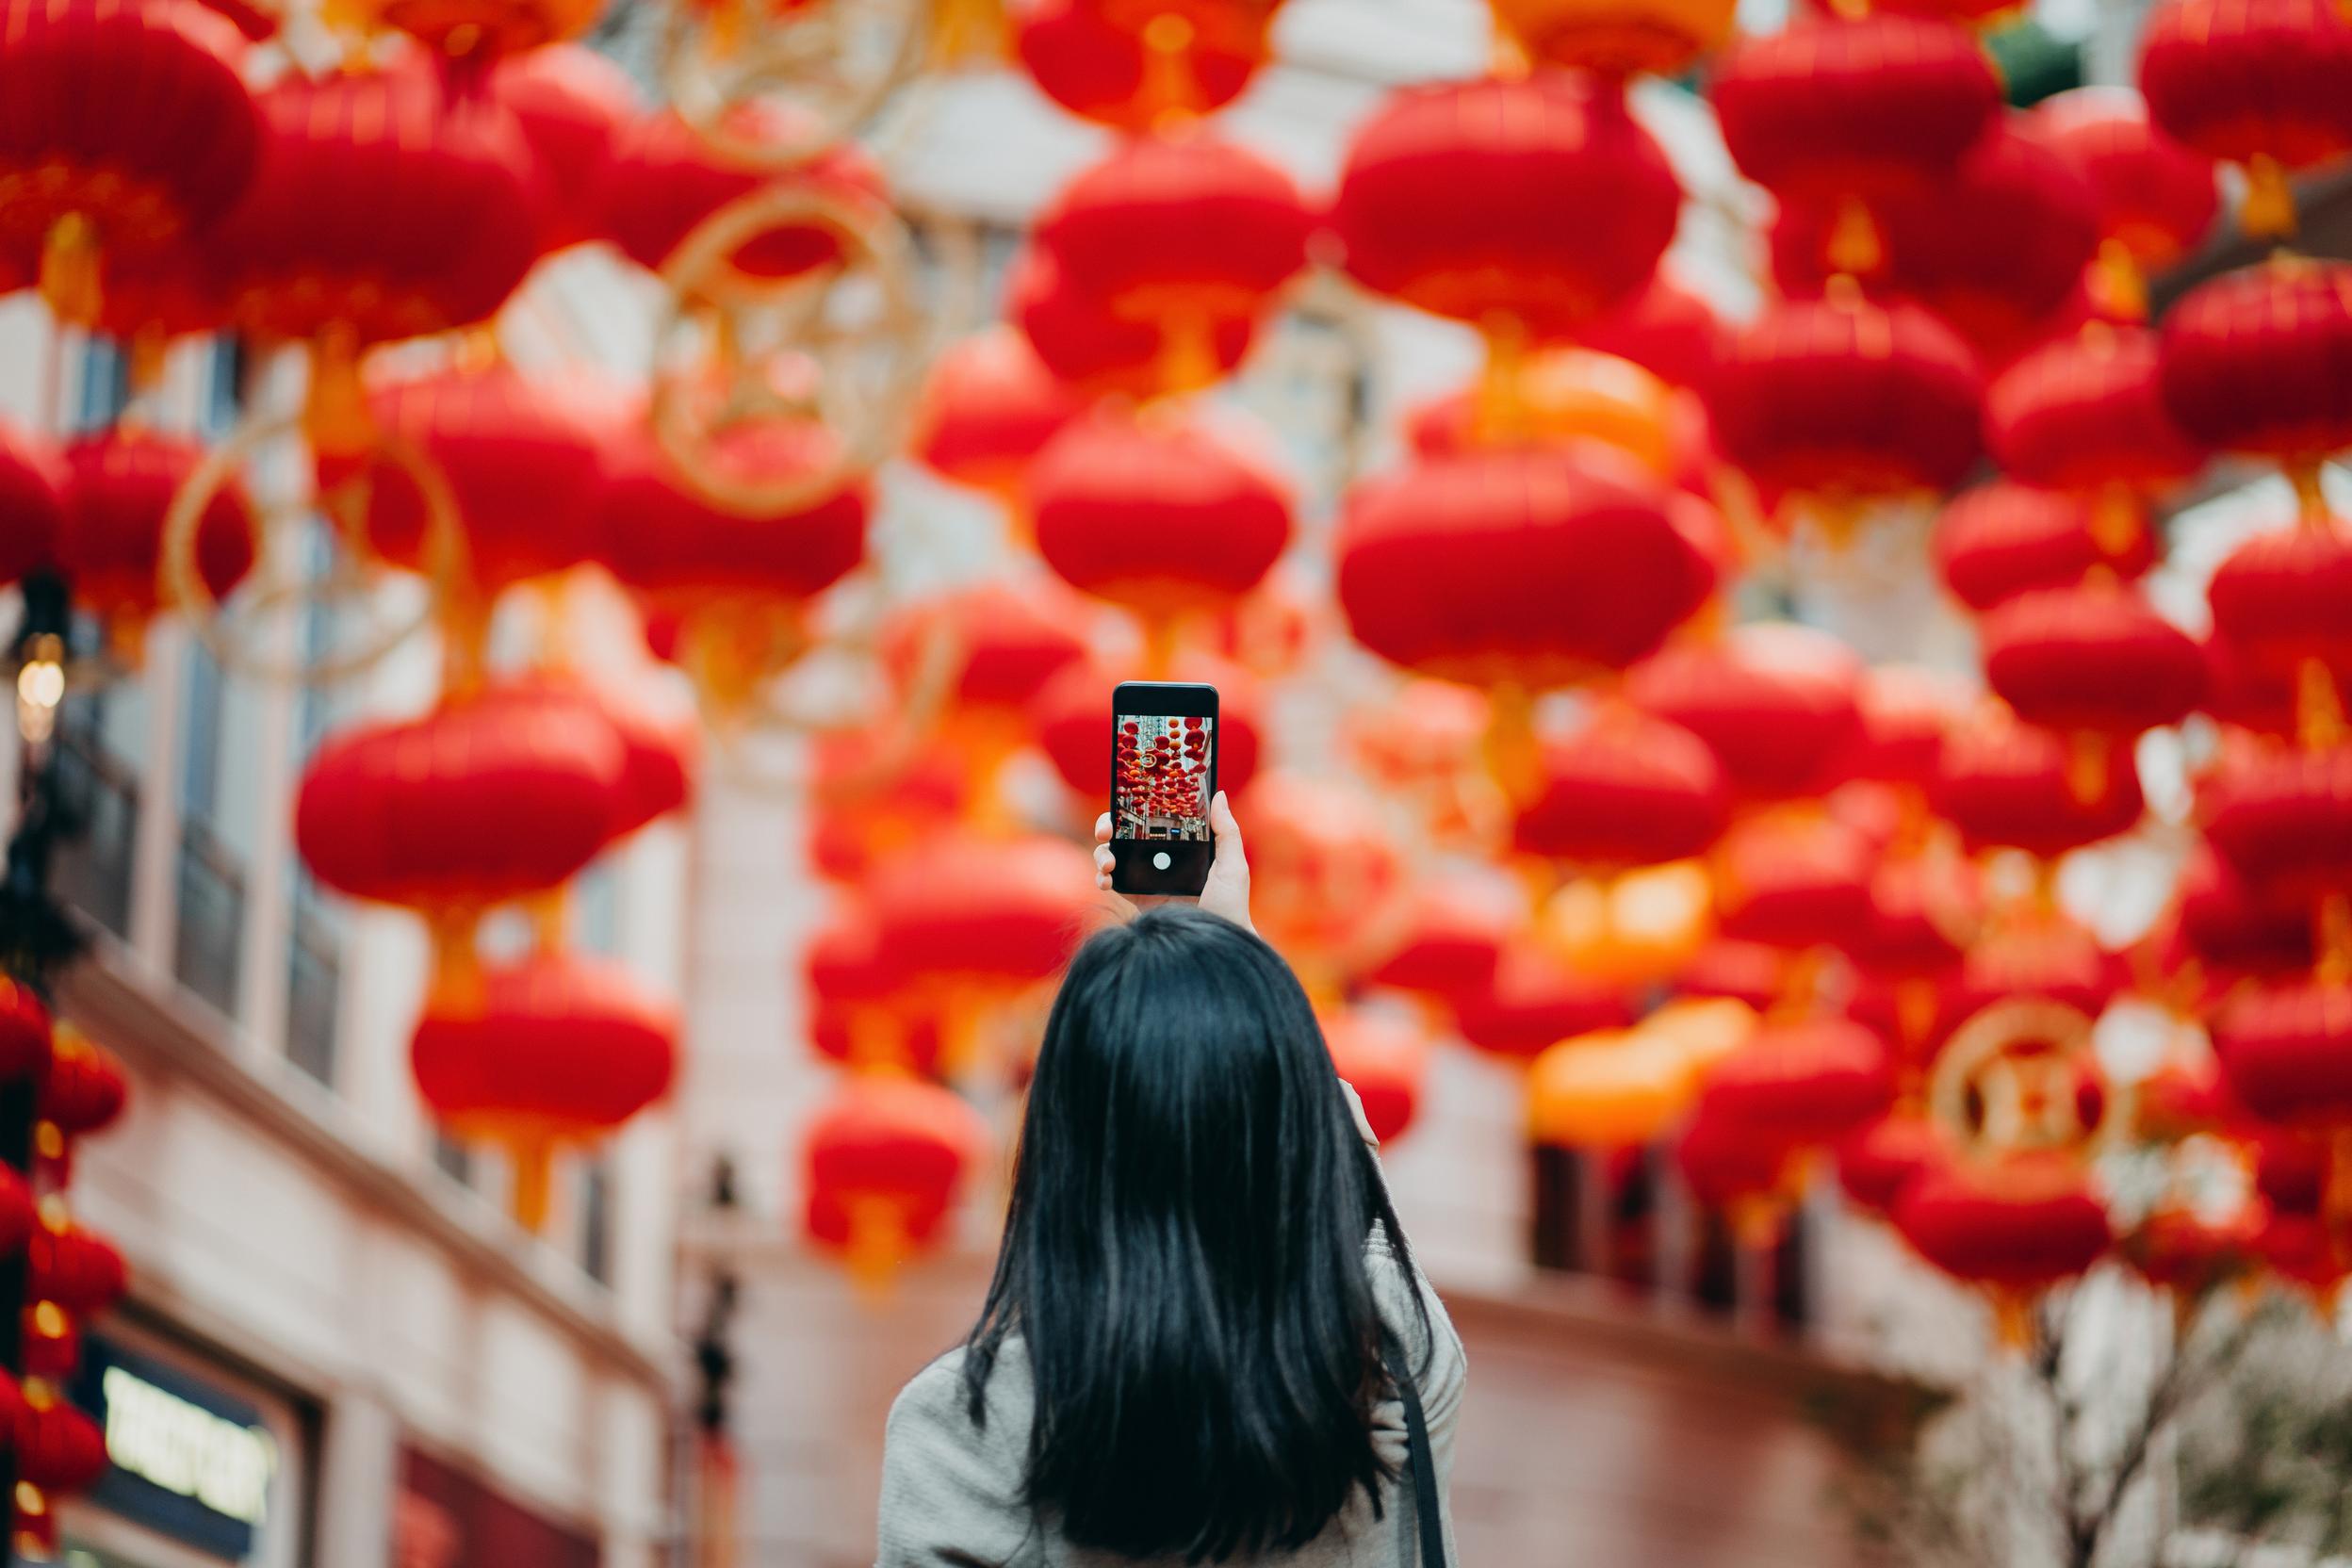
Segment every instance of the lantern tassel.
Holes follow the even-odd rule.
[[[2136,260],[2121,240],[2113,237],[2103,240],[2090,268],[2089,286],[2094,302],[2104,316],[2119,322],[2144,322],[2148,317],[2148,302],[2146,279]]]
[[[365,451],[372,442],[373,423],[368,410],[359,369],[359,349],[354,330],[339,322],[321,333],[314,345],[310,385],[304,412],[304,431],[315,451],[322,455],[353,456]]]
[[[1179,395],[1209,387],[1222,378],[1222,368],[1216,345],[1216,321],[1202,309],[1177,311],[1164,320],[1159,358],[1160,380],[1166,395]]]
[[[1528,693],[1512,681],[1497,684],[1490,694],[1490,718],[1482,743],[1483,759],[1490,776],[1514,805],[1532,799],[1540,785],[1542,773],[1539,743],[1533,728],[1533,702]]]
[[[1824,258],[1832,274],[1856,280],[1876,277],[1885,265],[1885,247],[1879,225],[1867,204],[1857,198],[1847,197],[1839,204],[1824,247]]]
[[[2007,1287],[1994,1287],[1990,1292],[1995,1316],[1997,1341],[2003,1350],[2014,1355],[2022,1355],[2031,1348],[2036,1339],[2032,1298],[2020,1291]]]
[[[86,214],[72,210],[56,219],[46,233],[40,267],[39,291],[58,322],[87,329],[96,326],[101,309],[101,257],[97,231]]]
[[[1138,94],[1139,102],[1151,106],[1150,120],[1153,133],[1163,135],[1180,131],[1197,117],[1197,96],[1184,54],[1194,45],[1196,34],[1192,20],[1171,9],[1152,16],[1141,31],[1144,51],[1143,82]]]
[[[843,1259],[854,1284],[871,1299],[886,1296],[907,1250],[906,1227],[899,1205],[887,1198],[865,1197],[847,1200],[848,1237]]]
[[[2297,667],[2295,696],[2297,740],[2308,750],[2327,749],[2342,743],[2347,731],[2341,692],[2332,671],[2318,658],[2305,658]]]
[[[2283,240],[2295,235],[2298,223],[2295,199],[2283,166],[2270,155],[2257,153],[2246,164],[2247,186],[2240,215],[2240,226],[2249,238]]]
[[[516,1225],[533,1235],[545,1231],[550,1206],[553,1146],[542,1138],[516,1142],[511,1150],[513,1172],[510,1210]]]
[[[2094,498],[2091,525],[2092,541],[2108,561],[2128,559],[2137,547],[2143,535],[2144,518],[2140,505],[2127,485],[2114,483],[2102,486]]]
[[[2105,739],[2089,731],[2077,731],[2068,736],[2068,751],[2066,774],[2069,796],[2077,806],[2087,806],[2102,798],[2110,784],[2110,758]]]

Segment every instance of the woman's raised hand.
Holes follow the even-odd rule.
[[[1215,842],[1214,859],[1198,902],[1202,910],[1221,916],[1247,929],[1253,929],[1250,914],[1250,873],[1240,829],[1224,791],[1219,791],[1212,799],[1208,818]],[[1107,892],[1112,890],[1113,856],[1109,843],[1112,834],[1112,817],[1107,811],[1099,818],[1095,827],[1097,888]],[[1131,908],[1165,901],[1156,897],[1128,898],[1120,895]]]

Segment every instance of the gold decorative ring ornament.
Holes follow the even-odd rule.
[[[1987,1157],[2034,1151],[2066,1152],[2087,1159],[2124,1135],[2132,1120],[2129,1091],[2101,1073],[2093,1046],[2093,1020],[2078,1008],[2043,998],[2020,997],[1999,1002],[1976,1013],[1955,1032],[1937,1059],[1929,1086],[1930,1112],[1964,1151]]]
[[[662,75],[667,96],[680,118],[717,153],[747,168],[783,170],[803,164],[868,125],[895,92],[922,71],[934,27],[927,0],[673,0],[663,41]],[[736,112],[756,104],[775,105],[786,113],[745,118]]]

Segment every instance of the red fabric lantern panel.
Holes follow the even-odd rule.
[[[19,272],[31,273],[37,257],[51,304],[70,319],[90,323],[98,310],[101,257],[132,259],[206,225],[238,198],[254,173],[262,134],[254,101],[240,75],[246,43],[223,18],[184,0],[154,0],[132,6],[107,0],[12,0],[0,9],[0,100],[10,106],[0,131],[0,247]]]
[[[1043,448],[1028,476],[1027,497],[1038,551],[1058,575],[1083,591],[1154,618],[1223,608],[1258,584],[1287,545],[1292,530],[1292,494],[1269,455],[1270,441],[1254,433],[1156,409],[1138,414],[1105,407],[1072,423]]]
[[[779,178],[774,170],[737,161],[716,148],[673,111],[644,117],[616,136],[602,190],[601,229],[631,261],[657,272],[695,227],[730,204],[763,189]],[[840,259],[842,242],[838,229],[823,221],[783,221],[752,237],[728,258],[731,266],[750,279],[766,283],[796,277]],[[841,142],[780,176],[787,184],[853,214],[879,208],[886,199],[882,172],[854,142]],[[730,137],[784,146],[808,139],[797,110],[764,99],[731,109],[724,128]]]
[[[2149,117],[2170,136],[2211,157],[2249,166],[2255,179],[2246,212],[2250,227],[2270,234],[2293,229],[2293,203],[2283,188],[2283,174],[2330,160],[2352,147],[2352,19],[2329,0],[2169,0],[2151,10],[2142,36],[2139,81]]]
[[[1282,772],[1263,776],[1253,787],[1248,828],[1255,924],[1268,941],[1295,962],[1315,967],[1361,958],[1361,946],[1387,930],[1409,886],[1403,849],[1378,803],[1365,792],[1333,778]]]
[[[1846,1019],[1821,1018],[1792,1022],[1765,1022],[1738,1051],[1709,1065],[1701,1083],[1701,1117],[1772,1135],[1792,1144],[1832,1142],[1886,1111],[1894,1090],[1886,1043],[1870,1029]]]
[[[851,483],[792,514],[746,517],[710,501],[673,469],[646,434],[637,432],[617,434],[606,449],[605,479],[596,526],[601,559],[617,579],[653,602],[690,611],[715,598],[745,596],[761,600],[804,601],[830,586],[861,562],[872,495],[864,482]],[[835,438],[821,426],[795,422],[740,425],[720,442],[712,453],[721,472],[770,481],[828,469],[835,460]]]
[[[1691,997],[1734,999],[1762,1014],[1781,1001],[1793,972],[1793,956],[1783,949],[1757,942],[1731,940],[1718,938],[1704,942],[1677,970],[1672,982],[1675,993]]]
[[[2015,848],[2048,858],[2129,830],[2140,818],[2144,804],[2135,763],[2128,744],[2107,753],[2084,753],[2050,732],[2020,723],[1986,719],[1967,725],[1948,741],[1942,768],[1930,792],[1936,810],[1957,826],[1968,849]]]
[[[1675,280],[1663,266],[1644,287],[1579,330],[1576,339],[1584,348],[1627,359],[1669,383],[1685,387],[1703,386],[1723,355],[1730,330],[1708,302]]]
[[[1037,238],[1073,288],[1102,302],[1114,317],[1126,320],[1184,323],[1202,348],[1217,319],[1259,314],[1268,297],[1302,267],[1311,221],[1297,184],[1281,169],[1242,146],[1198,135],[1130,141],[1079,174],[1062,189],[1037,222]]]
[[[2202,842],[2192,851],[2181,871],[2177,890],[2178,923],[2182,943],[2196,958],[2227,975],[2292,973],[2310,970],[2317,960],[2311,912],[2303,903],[2266,896],[2253,889]]]
[[[2314,517],[2296,527],[2257,534],[2237,547],[2215,569],[2207,589],[2215,637],[2255,668],[2283,677],[2296,677],[2304,661],[2316,659],[2340,675],[2352,672],[2352,536],[2334,517]]]
[[[36,1115],[70,1138],[95,1133],[113,1123],[124,1110],[129,1087],[122,1060],[72,1028],[57,1031],[51,1062],[38,1091]]]
[[[971,782],[958,760],[939,747],[916,748],[910,756],[899,736],[877,731],[844,731],[817,737],[811,746],[811,815],[808,854],[817,872],[835,882],[861,884],[878,859],[906,846],[923,833],[959,816],[968,803]],[[1096,760],[1101,760],[1099,729]]]
[[[301,784],[296,811],[296,841],[307,866],[321,882],[351,896],[432,912],[477,907],[552,888],[579,873],[610,842],[624,806],[625,748],[612,723],[592,706],[534,688],[496,688],[453,700],[421,718],[366,726],[331,738],[316,752]]]
[[[915,416],[909,449],[931,471],[951,482],[1008,499],[1018,494],[1032,459],[1082,410],[1082,401],[1071,389],[1059,383],[1018,330],[1001,323],[954,344],[934,362]]]
[[[1869,927],[1872,911],[1870,887],[1873,850],[1863,835],[1829,817],[1809,813],[1754,816],[1734,826],[1711,857],[1720,933],[1726,939],[1800,950],[1826,944],[1846,946]]]
[[[1954,1156],[1949,1138],[1933,1119],[1920,1114],[1896,1111],[1845,1136],[1835,1147],[1839,1184],[1850,1199],[1865,1212],[1887,1216],[1910,1184],[1927,1171],[1940,1168]]]
[[[0,1257],[14,1257],[26,1247],[39,1222],[38,1211],[31,1188],[25,1178],[10,1166],[0,1176]]]
[[[1146,133],[1211,112],[1239,96],[1266,57],[1272,7],[1228,1],[1156,6],[1133,18],[1101,0],[1037,0],[1017,16],[1014,51],[1039,90],[1071,114],[1124,132]]]
[[[106,1472],[109,1463],[106,1436],[96,1422],[74,1406],[60,1401],[49,1390],[26,1390],[16,1409],[13,1429],[16,1474],[21,1481],[46,1494],[72,1494],[92,1485]]]
[[[471,580],[486,593],[585,563],[600,544],[596,522],[601,493],[600,453],[617,440],[634,413],[616,393],[580,384],[577,371],[565,384],[536,383],[504,363],[479,368],[454,368],[369,389],[368,409],[380,428],[409,442],[440,467],[462,526]],[[366,524],[370,546],[388,562],[412,570],[430,570],[428,512],[423,495],[406,470],[380,465],[368,473]],[[320,486],[332,486],[351,475],[351,460],[321,455]]]
[[[1920,666],[1883,663],[1866,668],[1858,692],[1859,737],[1845,770],[1854,779],[1923,788],[1939,769],[1946,736],[1966,710],[1971,694],[1957,678]]]
[[[1005,316],[1018,326],[1048,370],[1072,386],[1092,394],[1122,393],[1140,400],[1187,388],[1203,375],[1212,380],[1235,368],[1248,352],[1255,329],[1255,316],[1241,313],[1217,317],[1209,326],[1205,367],[1179,364],[1169,325],[1160,321],[1119,316],[1109,305],[1074,286],[1054,258],[1034,246],[1017,258],[1007,273]]]
[[[1411,895],[1411,907],[1397,939],[1357,976],[1364,985],[1421,993],[1442,999],[1490,991],[1503,951],[1526,923],[1525,903],[1515,888],[1483,877],[1456,876],[1427,879]]]
[[[2001,106],[2001,86],[1990,60],[1972,36],[1952,23],[1881,13],[1863,18],[1803,20],[1777,33],[1745,41],[1725,57],[1709,89],[1727,147],[1743,173],[1787,199],[1829,205],[1848,197],[1877,197],[1904,191],[1950,172],[1993,122]]]
[[[2163,318],[2160,376],[2164,403],[2182,429],[2214,448],[2296,464],[2313,464],[2352,444],[2352,262],[2280,257],[2214,277],[2185,294]]]
[[[1819,793],[1838,782],[1860,737],[1859,690],[1862,665],[1852,650],[1826,633],[1787,623],[1759,623],[1739,627],[1717,642],[1674,647],[1630,673],[1625,693],[1638,707],[1692,731],[1713,750],[1735,794],[1752,800],[1788,799]]]
[[[2225,1004],[2213,1021],[2213,1042],[2223,1070],[2237,1099],[2252,1113],[2272,1121],[2328,1131],[2352,1128],[2352,989],[2338,982],[2317,980],[2239,993]]]
[[[1404,1135],[1415,1119],[1429,1051],[1418,1028],[1408,1018],[1368,1010],[1353,1010],[1322,1018],[1320,1022],[1336,1075],[1355,1089],[1374,1136],[1384,1143]]]
[[[959,839],[924,843],[878,864],[868,888],[882,961],[906,974],[988,985],[1021,985],[1047,978],[1061,970],[1084,934],[1095,890],[1089,855],[1065,841],[1042,838],[995,841]]]
[[[109,1241],[68,1218],[61,1210],[46,1204],[26,1243],[27,1298],[35,1301],[51,1301],[77,1316],[93,1316],[111,1309],[128,1291],[127,1268],[121,1251]]]
[[[411,1041],[411,1061],[420,1095],[438,1121],[463,1135],[527,1148],[598,1138],[665,1096],[675,1073],[678,1022],[673,1008],[649,995],[621,966],[580,954],[550,951],[484,971],[479,1001],[433,1004],[418,1021]]]
[[[1104,742],[1112,692],[1123,677],[1114,668],[1089,662],[1068,665],[1041,690],[1030,710],[1031,725],[1038,742],[1067,786],[1092,801],[1104,800],[1108,780]],[[1253,677],[1224,662],[1187,653],[1171,678],[1215,685],[1220,697],[1216,737],[1218,789],[1238,795],[1257,774],[1263,751],[1264,698]]]
[[[1451,997],[1456,1031],[1474,1049],[1507,1059],[1530,1060],[1561,1040],[1603,1029],[1625,1027],[1634,1021],[1634,1009],[1625,992],[1569,969],[1539,948],[1515,942],[1502,952],[1488,988]]]
[[[76,600],[99,614],[142,620],[159,609],[165,597],[160,577],[164,524],[173,498],[204,457],[204,449],[195,443],[139,429],[120,428],[106,434],[83,439],[68,449],[63,526],[56,540],[55,565],[69,578]],[[215,491],[199,520],[195,548],[197,571],[215,597],[226,596],[250,572],[254,561],[255,518],[241,485],[232,481]]]
[[[623,69],[587,46],[565,43],[537,49],[499,60],[488,78],[488,95],[512,114],[538,170],[538,248],[546,253],[603,237],[600,208],[617,144],[645,113],[636,90]]]
[[[1722,768],[1707,744],[1680,727],[1642,714],[1621,711],[1601,716],[1573,735],[1544,740],[1536,790],[1522,806],[1513,828],[1513,846],[1525,853],[1589,868],[1657,864],[1701,853],[1722,833],[1731,803]]]
[[[0,1081],[15,1082],[44,1077],[53,1060],[54,1026],[49,1011],[32,988],[0,973]]]
[[[535,167],[512,117],[491,101],[454,103],[425,61],[410,58],[384,70],[316,78],[290,73],[260,94],[266,127],[258,171],[243,197],[204,237],[204,247],[229,294],[237,325],[266,337],[332,340],[337,355],[366,345],[467,326],[492,316],[516,286],[537,253]]]
[[[2209,841],[2220,858],[2267,897],[2308,900],[2352,890],[2352,745],[2314,751],[2289,751],[2257,743],[2230,747],[2203,783],[2198,805]]]
[[[2151,122],[2144,100],[2132,90],[2097,86],[2073,89],[2044,100],[2025,114],[2022,122],[2082,167],[2093,188],[2102,245],[2102,270],[2113,272],[2118,254],[2131,272],[2107,281],[2100,302],[2105,309],[2136,320],[2146,310],[2142,274],[2168,268],[2192,251],[2212,227],[2220,204],[2213,158],[2187,147]]]
[[[863,1273],[882,1273],[906,1253],[937,1240],[971,1172],[987,1159],[992,1140],[988,1124],[970,1104],[939,1086],[896,1076],[854,1075],[809,1124],[804,1144],[805,1231],[813,1244],[847,1255],[852,1267]]]
[[[1676,1166],[1694,1201],[1704,1206],[1748,1211],[1741,1239],[1756,1245],[1768,1245],[1778,1225],[1765,1206],[1781,1202],[1789,1179],[1793,1149],[1789,1142],[1768,1130],[1707,1114],[1703,1101],[1701,1109],[1675,1148]]]
[[[1677,227],[1682,192],[1661,149],[1627,112],[1621,90],[1562,73],[1408,88],[1392,94],[1354,134],[1329,217],[1351,275],[1373,291],[1433,314],[1483,326],[1508,321],[1523,334],[1546,337],[1570,332],[1631,298],[1649,280]]]
[[[2137,593],[2111,583],[2092,583],[2078,587],[2042,589],[2016,597],[1986,615],[1982,627],[1982,646],[1988,685],[2022,720],[2054,729],[2123,739],[2182,719],[2202,701],[2207,673],[2203,651],[2195,640],[2157,613]]]
[[[1952,995],[1952,1023],[1957,1024],[1995,1003],[2023,997],[2045,999],[2094,1017],[2101,1013],[2128,978],[2119,958],[2100,948],[2092,934],[2064,916],[2051,915],[1997,924],[1970,946]]]
[[[2089,493],[2113,487],[2138,494],[2154,493],[2196,476],[2207,458],[2206,449],[2175,423],[2161,395],[2159,339],[2148,329],[2094,324],[2026,354],[1993,382],[1986,395],[1987,443],[1996,461],[2025,483]]]
[[[2203,645],[2209,669],[2205,710],[2225,724],[2278,739],[2296,740],[2301,730],[2296,672],[2271,669],[2226,638],[2210,634]]]
[[[2020,1155],[1989,1166],[1957,1163],[1925,1172],[1898,1199],[1893,1217],[1898,1229],[1922,1257],[1957,1280],[2012,1291],[2037,1291],[2081,1274],[2105,1253],[2114,1239],[2104,1206],[2071,1161],[2042,1155]]]
[[[1964,476],[1979,456],[1982,376],[1974,351],[1929,312],[1909,303],[1837,298],[1778,302],[1735,336],[1707,394],[1715,440],[1724,457],[1768,491],[1868,497],[1944,491]]]
[[[2138,506],[2117,513],[2077,497],[1997,480],[1963,492],[1945,506],[1937,523],[1932,547],[1939,573],[1953,595],[1970,609],[1983,612],[2028,591],[2073,585],[2097,567],[2125,579],[2137,579],[2154,564],[2155,540]]]
[[[63,526],[62,513],[66,473],[62,456],[47,437],[0,419],[0,582],[12,582],[51,562]]]
[[[1340,604],[1359,643],[1407,669],[1473,684],[1512,683],[1539,690],[1624,666],[1652,652],[1702,601],[1712,575],[1671,520],[1664,492],[1645,473],[1617,454],[1589,448],[1558,451],[1488,451],[1421,464],[1363,483],[1350,493],[1333,545]]]
[[[1098,611],[1054,579],[1040,577],[1004,581],[986,581],[904,608],[883,630],[884,661],[904,685],[923,668],[934,637],[946,639],[953,679],[951,712],[988,711],[1019,718],[1055,677],[1086,661],[1090,650],[1086,637]]]

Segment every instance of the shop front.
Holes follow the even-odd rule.
[[[394,1505],[392,1568],[600,1568],[600,1553],[596,1536],[528,1507],[459,1467],[411,1446],[401,1448],[399,1487]]]

